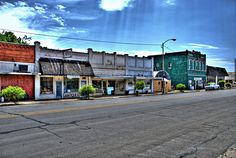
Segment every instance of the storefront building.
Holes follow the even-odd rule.
[[[88,51],[89,56],[89,60],[93,69],[95,77],[92,78],[92,84],[96,89],[96,95],[98,95],[129,94],[134,92],[134,85],[137,80],[144,80],[146,83],[145,91],[152,92],[152,69],[153,62],[152,64],[152,59],[143,57],[141,58],[136,56],[132,57],[127,54],[123,55],[117,54],[116,52],[112,53],[100,52],[94,51],[90,48]]]
[[[208,66],[207,67],[207,83],[211,82],[218,83],[218,81],[223,80],[225,80],[226,76],[229,76],[225,68],[220,67]]]
[[[2,42],[0,42],[0,91],[5,88],[9,86],[18,86],[24,89],[26,93],[25,99],[33,99],[34,97],[34,70],[35,66],[34,61],[35,54],[34,53],[34,46],[28,45],[17,44]]]
[[[36,58],[35,62],[37,75],[35,77],[35,100],[44,99],[49,99],[74,98],[78,97],[78,89],[84,85],[91,84],[91,77],[94,76],[92,68],[88,61],[88,57],[87,53],[74,52],[70,49],[64,50],[58,50],[45,48],[41,47],[39,42],[35,42],[35,46]]]
[[[185,84],[188,89],[203,89],[206,83],[206,55],[201,53],[202,52],[192,51],[187,50],[185,51],[166,53],[164,57],[164,64],[165,70],[170,76],[172,84],[174,87],[178,84],[180,83]],[[158,71],[162,70],[162,55],[158,55],[154,56],[151,57],[154,57],[154,71]]]

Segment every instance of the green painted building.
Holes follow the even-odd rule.
[[[204,88],[206,80],[206,55],[196,51],[190,51],[186,50],[186,51],[175,52],[167,53],[164,56],[164,65],[165,71],[169,73],[170,77],[171,77],[172,85],[175,86],[180,83],[181,83],[185,84],[188,89],[200,89]],[[154,72],[162,70],[162,55],[158,55],[154,56],[151,57],[154,57]]]

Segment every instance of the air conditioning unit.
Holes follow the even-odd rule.
[[[19,72],[26,72],[24,73],[28,72],[28,65],[19,65]]]

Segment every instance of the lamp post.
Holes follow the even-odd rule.
[[[162,95],[164,95],[165,89],[164,91],[165,85],[164,87],[165,82],[164,81],[165,73],[164,60],[164,53],[165,43],[169,41],[176,41],[176,39],[169,39],[165,41],[161,44],[162,52],[162,68],[164,75],[163,73],[163,77],[162,80],[163,78],[162,85]]]

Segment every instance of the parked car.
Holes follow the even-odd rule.
[[[236,82],[233,82],[232,85],[232,87],[236,87]]]
[[[208,90],[216,90],[220,88],[221,87],[217,84],[215,83],[211,83],[206,86],[205,87],[206,92]]]

